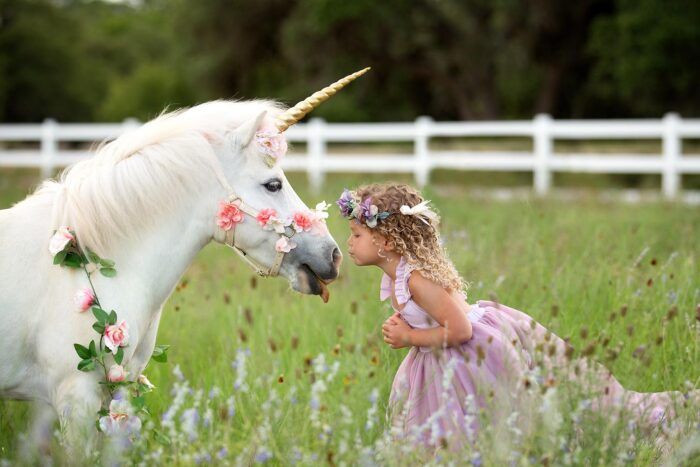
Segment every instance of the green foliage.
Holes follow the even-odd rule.
[[[700,70],[692,65],[700,60],[700,8],[696,2],[648,0],[591,0],[580,2],[501,0],[489,2],[478,0],[404,0],[340,2],[333,0],[202,2],[187,0],[128,2],[24,0],[0,1],[0,121],[36,121],[50,116],[62,121],[119,120],[132,116],[146,121],[166,108],[176,108],[211,99],[272,97],[291,104],[344,75],[369,65],[374,70],[314,112],[330,120],[413,120],[420,114],[442,119],[527,118],[538,112],[549,112],[557,117],[658,116],[673,109],[688,117],[699,114]]]
[[[589,48],[594,61],[591,80],[589,84],[597,102],[605,105],[602,114],[617,116],[658,116],[671,109],[687,114],[698,114],[697,104],[700,100],[700,72],[696,65],[700,59],[700,3],[681,0],[664,1],[648,0],[633,1],[621,0],[617,2],[618,12],[614,15],[597,20],[590,39]]]
[[[282,279],[258,279],[229,249],[213,244],[204,249],[186,272],[187,287],[178,287],[164,308],[157,339],[174,344],[168,356],[170,365],[149,365],[144,371],[159,389],[146,395],[146,402],[157,422],[173,404],[171,389],[192,390],[184,410],[201,391],[201,417],[208,406],[213,412],[212,425],[205,429],[200,419],[197,439],[182,443],[156,422],[150,452],[166,446],[161,464],[191,465],[193,454],[207,451],[213,455],[225,446],[230,460],[261,445],[260,431],[267,419],[275,421],[267,433],[274,464],[291,464],[294,448],[324,460],[333,452],[335,463],[360,464],[360,448],[372,446],[386,426],[384,416],[392,379],[406,351],[393,351],[381,343],[380,325],[391,311],[378,301],[379,271],[355,266],[346,254],[339,279],[331,285],[331,301],[325,305],[316,297],[296,295]],[[561,337],[570,336],[575,347],[583,350],[588,342],[607,337],[620,354],[612,361],[602,349],[596,355],[626,387],[639,391],[683,390],[685,380],[695,383],[700,379],[700,347],[695,320],[700,274],[696,236],[700,218],[697,207],[668,203],[624,204],[583,199],[574,204],[555,200],[495,201],[472,196],[460,181],[427,191],[442,216],[443,240],[457,268],[471,284],[469,302],[496,295],[500,301],[529,313]],[[586,426],[595,428],[580,434],[583,457],[573,465],[621,465],[620,429],[602,429],[607,421],[592,419]],[[338,373],[323,395],[323,419],[336,435],[328,441],[309,425],[310,407],[308,394],[316,376],[308,362],[323,352],[329,366],[339,361]],[[28,403],[4,400],[0,405],[0,456],[13,460],[19,453],[17,434],[29,429]],[[320,198],[304,191],[303,178],[291,174],[291,182],[305,201],[334,200],[344,188],[385,178],[380,175],[343,175],[341,179],[331,176]],[[531,442],[533,453],[555,465],[564,464],[558,440],[545,437]],[[247,370],[248,393],[234,391],[237,373],[231,365],[239,349],[250,349]],[[344,252],[348,233],[346,221],[332,213],[328,226]],[[374,388],[379,390],[376,427],[366,429],[369,396]],[[652,445],[638,449],[634,465],[659,465]],[[500,443],[479,445],[483,455],[498,455]],[[349,449],[341,455],[337,441],[350,432]],[[178,364],[190,384],[185,386],[171,370]],[[235,415],[227,415],[226,398],[235,398]],[[426,463],[389,461],[375,462],[384,465],[422,465]],[[648,353],[641,359],[634,350],[646,344]],[[207,396],[214,385],[222,391],[218,397]],[[669,309],[675,305],[679,314],[667,320]],[[273,391],[279,397],[264,410]],[[344,404],[353,415],[346,417],[339,407]],[[302,465],[316,465],[309,457]],[[581,328],[587,327],[587,338],[582,337]],[[483,465],[503,465],[485,460]],[[158,465],[154,458],[142,461]],[[297,389],[293,404],[292,387]],[[182,410],[173,419],[179,422]]]

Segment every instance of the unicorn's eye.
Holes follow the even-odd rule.
[[[282,181],[276,178],[268,181],[263,184],[264,187],[270,192],[277,192],[281,190],[282,188]]]

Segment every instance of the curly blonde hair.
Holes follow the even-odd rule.
[[[458,291],[466,291],[468,285],[460,275],[453,264],[449,259],[445,250],[441,245],[439,230],[439,217],[435,215],[435,219],[424,221],[415,216],[400,214],[401,205],[414,206],[424,201],[419,191],[408,185],[402,184],[384,183],[361,186],[355,190],[355,195],[361,202],[371,196],[371,203],[377,206],[379,213],[384,211],[392,213],[388,218],[379,221],[375,227],[371,229],[373,233],[378,233],[393,243],[395,251],[406,259],[410,269],[420,271],[422,275],[446,288]]]

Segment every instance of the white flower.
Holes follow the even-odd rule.
[[[49,252],[54,256],[65,249],[68,244],[76,238],[70,233],[69,227],[61,226],[50,239]]]
[[[154,389],[155,387],[148,379],[144,374],[138,376],[137,381],[139,384],[143,384],[144,385],[150,389]]]

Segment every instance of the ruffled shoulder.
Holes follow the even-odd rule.
[[[391,297],[392,290],[391,283],[391,278],[385,273],[382,278],[380,288],[380,300],[384,301],[385,300]]]
[[[408,283],[412,269],[407,263],[404,257],[401,258],[396,270],[395,293],[398,305],[406,304],[410,299],[411,295]]]

